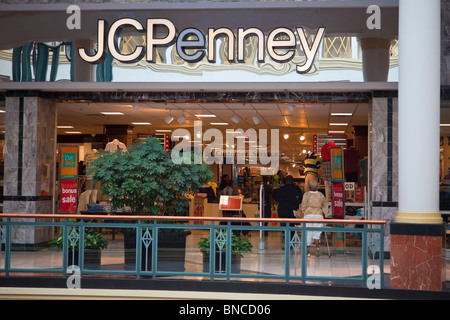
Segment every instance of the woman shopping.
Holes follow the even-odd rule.
[[[327,202],[325,196],[321,192],[317,191],[317,180],[309,180],[309,191],[304,194],[302,203],[301,204],[301,209],[304,215],[303,219],[323,219],[327,213],[328,209]],[[318,257],[319,253],[320,244],[319,242],[322,231],[309,230],[306,232],[307,238],[308,256],[310,256],[310,247],[313,241],[314,241],[316,248],[316,254]],[[322,228],[324,224],[320,223],[307,223],[306,227]]]

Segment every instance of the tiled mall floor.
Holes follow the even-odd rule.
[[[345,250],[335,250],[329,240],[330,256],[326,244],[322,243],[318,257],[314,248],[306,263],[308,276],[343,277],[360,277],[362,268],[361,245],[357,238],[352,240],[350,236],[346,243]],[[252,231],[248,237],[253,245],[253,252],[245,254],[241,261],[241,273],[256,274],[284,275],[284,266],[285,252],[283,248],[283,244],[281,232],[270,232],[264,239],[264,246],[261,247],[260,232]],[[12,251],[11,256],[11,268],[38,269],[61,269],[62,261],[62,252],[49,248],[44,248],[36,251]],[[108,248],[102,252],[101,269],[106,270],[125,270],[122,234],[116,234],[114,241],[111,234],[105,235],[110,239]],[[187,272],[202,272],[203,266],[202,253],[196,244],[200,239],[208,234],[203,230],[192,230],[192,234],[187,237],[185,267]],[[296,253],[291,249],[290,254],[290,274],[301,276],[301,263],[300,250]],[[389,259],[384,259],[384,270],[385,278],[389,279],[390,268]],[[447,258],[447,282],[450,278],[450,260]],[[249,278],[244,281],[274,281],[267,279]],[[0,261],[2,268],[4,265],[4,250],[0,255]],[[202,275],[191,279],[203,279]],[[372,264],[369,259],[368,264]],[[374,264],[378,265],[378,260]]]

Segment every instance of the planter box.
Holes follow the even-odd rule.
[[[215,273],[225,273],[226,267],[226,252],[222,251],[215,251]],[[236,273],[236,274],[240,273],[241,267],[240,269],[241,263],[241,255],[237,253],[231,253],[231,273]],[[208,252],[202,251],[203,257],[203,272],[209,272],[209,263],[210,257]]]
[[[158,232],[157,270],[161,271],[185,272],[185,260],[186,238],[192,233],[189,231],[182,230],[180,231],[168,231]],[[136,264],[136,234],[134,230],[126,230],[124,233],[124,243],[125,265],[126,269],[134,269],[134,265]],[[142,242],[141,247],[141,271],[151,271],[152,261],[152,242],[147,249]]]

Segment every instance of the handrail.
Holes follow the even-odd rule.
[[[160,220],[183,221],[240,221],[244,220],[247,221],[260,222],[305,223],[321,223],[344,224],[387,224],[386,220],[368,220],[346,219],[331,219],[327,218],[323,219],[283,218],[268,218],[236,217],[214,217],[170,216],[160,216],[138,215],[114,215],[104,214],[100,215],[88,214],[37,214],[11,213],[0,213],[0,218],[6,217],[17,218],[51,218],[74,219],[115,219],[120,220],[124,219],[143,220]]]

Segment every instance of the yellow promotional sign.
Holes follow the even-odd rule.
[[[78,146],[60,146],[60,174],[61,178],[76,178],[78,175]]]

